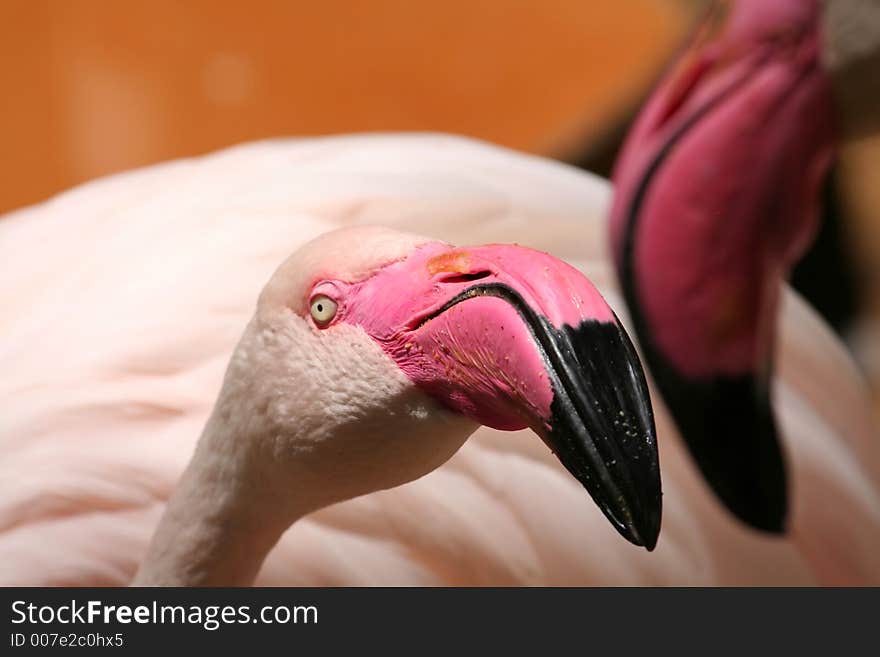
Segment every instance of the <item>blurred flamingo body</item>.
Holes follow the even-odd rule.
[[[0,250],[4,252],[3,329],[0,431],[0,581],[4,584],[126,584],[131,581],[219,391],[224,369],[261,287],[279,262],[312,237],[341,225],[380,224],[455,243],[516,242],[563,257],[590,277],[624,322],[628,323],[605,247],[609,184],[570,167],[457,138],[427,135],[354,137],[261,143],[100,180],[0,220]],[[343,502],[308,515],[283,535],[256,576],[256,584],[322,585],[415,584],[880,584],[880,454],[865,385],[841,345],[812,311],[789,290],[780,301],[774,388],[781,439],[790,458],[792,515],[788,537],[769,537],[741,526],[724,512],[695,471],[659,397],[654,396],[664,489],[664,523],[657,549],[651,554],[622,542],[580,486],[528,430],[508,434],[482,427],[446,465],[410,484]]]

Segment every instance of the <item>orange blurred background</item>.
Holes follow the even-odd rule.
[[[0,107],[0,137],[6,146],[1,171],[0,211],[38,201],[53,193],[96,176],[177,157],[200,154],[237,142],[283,135],[309,135],[361,131],[431,130],[460,133],[543,154],[565,156],[606,128],[623,110],[634,105],[658,72],[685,31],[689,16],[684,3],[659,0],[628,0],[622,4],[579,0],[445,0],[441,2],[327,0],[320,2],[267,0],[234,2],[156,0],[152,2],[5,0],[0,28],[0,76],[8,93]]]

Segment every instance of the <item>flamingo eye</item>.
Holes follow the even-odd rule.
[[[325,295],[318,295],[311,300],[310,309],[311,314],[315,322],[320,326],[324,326],[333,320],[337,312],[337,303]]]

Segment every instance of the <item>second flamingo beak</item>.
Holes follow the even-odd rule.
[[[516,246],[498,245],[460,249],[429,242],[404,261],[392,265],[348,291],[344,320],[361,325],[416,384],[449,408],[492,428],[514,430],[529,427],[538,433],[570,473],[584,486],[612,524],[627,540],[651,550],[656,545],[661,519],[661,492],[657,446],[652,409],[642,368],[631,342],[611,309],[581,272],[546,254]]]
[[[814,0],[740,0],[716,3],[687,49],[656,89],[633,126],[615,166],[615,197],[610,220],[611,238],[619,280],[646,363],[695,462],[720,501],[742,522],[766,532],[785,533],[789,518],[789,480],[783,449],[771,407],[774,344],[782,281],[812,241],[818,218],[818,194],[835,146],[830,78],[822,65],[821,3]]]

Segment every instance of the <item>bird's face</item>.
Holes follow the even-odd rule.
[[[407,482],[430,472],[452,456],[479,423],[506,431],[529,427],[539,434],[568,470],[584,485],[615,527],[632,542],[654,548],[660,523],[660,484],[653,416],[641,366],[622,326],[593,286],[579,271],[546,254],[517,246],[501,245],[460,248],[383,229],[359,227],[329,233],[303,247],[280,267],[261,295],[258,310],[232,360],[221,397],[227,422],[259,425],[260,445],[282,472],[295,473],[295,485],[323,496],[312,504],[321,505]]]

